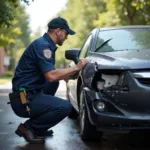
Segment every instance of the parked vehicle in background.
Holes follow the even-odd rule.
[[[80,132],[82,140],[96,139],[100,139],[104,131],[105,132],[111,131],[118,133],[127,133],[135,129],[150,129],[150,41],[149,43],[150,35],[150,26],[123,26],[121,27],[97,28],[92,31],[88,36],[83,45],[81,49],[75,49],[67,50],[65,55],[67,59],[72,60],[70,67],[76,64],[79,59],[86,58],[89,60],[89,64],[81,71],[77,74],[73,75],[67,83],[67,96],[74,108],[74,112],[70,116],[71,118],[79,116],[80,124]]]

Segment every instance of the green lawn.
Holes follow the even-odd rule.
[[[9,72],[11,71],[7,72],[3,73],[5,74],[0,75],[0,84],[5,84],[11,81],[13,76],[13,72]]]
[[[11,81],[11,79],[1,79],[0,77],[0,84],[5,84]]]

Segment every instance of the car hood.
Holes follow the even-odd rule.
[[[107,52],[103,53],[91,52],[89,58],[90,62],[99,64],[98,65],[98,68],[101,69],[123,69],[121,70],[128,69],[146,69],[150,68],[150,49],[146,50],[139,50],[125,51]]]

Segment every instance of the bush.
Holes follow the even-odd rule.
[[[4,73],[0,76],[2,78],[12,78],[13,76],[13,72],[12,71],[8,71]]]

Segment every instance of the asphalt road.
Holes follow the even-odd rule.
[[[54,132],[54,136],[48,137],[47,136],[45,144],[37,145],[32,144],[28,144],[24,139],[17,136],[14,132],[17,127],[20,123],[25,121],[26,120],[16,116],[11,109],[11,108],[8,104],[7,106],[8,98],[8,94],[11,90],[4,86],[5,87],[0,87],[0,141],[0,150],[127,150],[125,149],[132,150],[141,150],[150,149],[150,132],[148,131],[139,131],[133,132],[129,134],[115,134],[105,133],[101,141],[89,142],[83,142],[80,138],[78,121],[76,120],[72,120],[68,118],[66,118],[61,122],[59,124],[52,128]],[[65,92],[66,88],[64,82],[61,82],[61,84],[57,93],[57,96],[61,97],[65,99]]]

